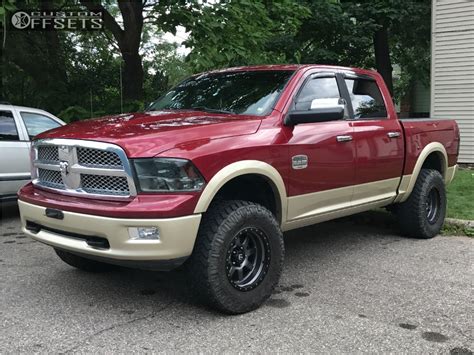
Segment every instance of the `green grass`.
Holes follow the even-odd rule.
[[[469,237],[474,238],[474,229],[466,226],[454,224],[453,223],[445,222],[445,223],[441,231],[441,234],[447,236],[465,236]]]
[[[454,179],[447,189],[447,217],[452,218],[468,220],[474,220],[474,170],[464,169],[459,169],[456,174]]]

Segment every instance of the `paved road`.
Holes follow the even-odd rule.
[[[50,248],[21,235],[16,208],[3,209],[0,240],[0,352],[84,352],[88,353],[186,351],[325,352],[449,352],[474,350],[472,289],[474,240],[463,237],[437,237],[428,241],[404,239],[398,236],[390,220],[380,215],[366,214],[291,232],[286,235],[287,258],[280,286],[264,307],[252,313],[238,316],[224,316],[206,309],[194,302],[180,272],[164,273],[123,270],[107,274],[88,274],[73,269],[61,262]]]

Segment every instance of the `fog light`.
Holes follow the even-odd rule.
[[[159,229],[155,227],[130,227],[128,228],[129,232],[130,239],[139,240],[160,240]]]

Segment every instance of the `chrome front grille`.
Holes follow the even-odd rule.
[[[32,148],[33,166],[33,184],[48,189],[58,190],[66,194],[77,195],[85,197],[124,198],[137,195],[129,162],[124,151],[118,146],[106,143],[87,141],[63,139],[51,139],[35,141]]]

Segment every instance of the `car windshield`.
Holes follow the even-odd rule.
[[[147,111],[171,109],[182,110],[199,110],[210,112],[257,115],[265,115],[270,112],[284,87],[293,73],[293,71],[270,70],[260,71],[243,71],[208,73],[192,77],[184,81],[150,105]]]

